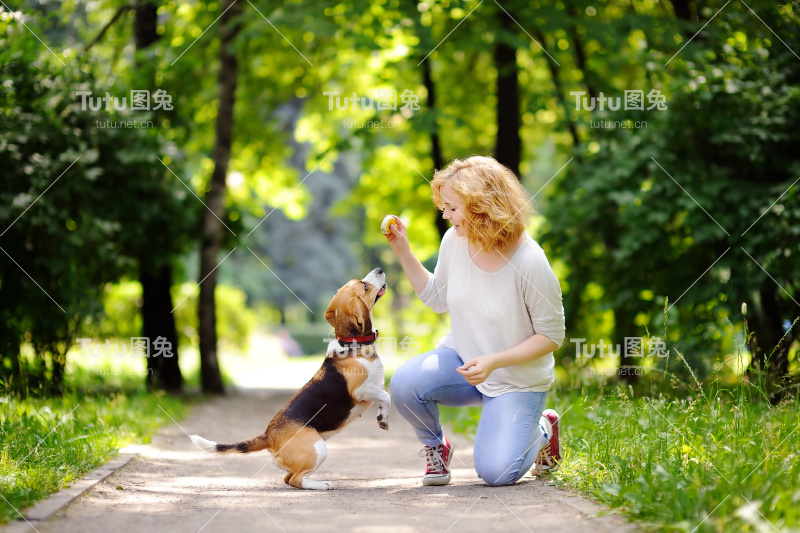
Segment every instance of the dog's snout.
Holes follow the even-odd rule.
[[[381,268],[374,268],[362,281],[366,282],[378,289],[379,289],[386,284],[386,275]]]

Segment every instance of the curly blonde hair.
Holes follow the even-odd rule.
[[[464,202],[467,212],[462,213],[467,222],[466,229],[469,241],[488,251],[498,249],[515,240],[524,232],[533,209],[531,197],[511,170],[490,157],[473,156],[463,160],[454,159],[446,168],[436,171],[431,183],[434,204],[440,209],[445,208],[440,189],[445,184]]]

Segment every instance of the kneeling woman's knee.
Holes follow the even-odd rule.
[[[506,486],[511,485],[516,482],[519,475],[519,465],[515,464],[511,465],[507,464],[504,465],[496,461],[489,460],[484,463],[476,460],[475,465],[478,476],[490,486]]]

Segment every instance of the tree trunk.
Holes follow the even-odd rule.
[[[137,0],[135,4],[134,35],[134,40],[137,50],[141,50],[146,48],[156,42],[159,38],[157,31],[157,12],[158,6],[155,1],[149,0]]]
[[[749,343],[752,356],[750,370],[751,374],[757,365],[766,374],[770,391],[781,386],[784,378],[788,372],[789,363],[788,356],[790,340],[778,345],[784,333],[782,324],[784,316],[780,309],[779,296],[777,290],[761,288],[759,292],[761,302],[760,308],[755,316],[749,323],[753,336]]]
[[[143,336],[149,338],[151,349],[151,356],[147,361],[147,383],[149,388],[158,388],[174,393],[182,393],[183,379],[178,362],[178,343],[174,315],[171,311],[173,306],[170,290],[172,285],[172,272],[171,267],[168,263],[164,265],[154,273],[148,272],[147,262],[143,258],[140,262],[140,271],[139,278],[142,285],[143,293],[142,317],[143,321]],[[171,348],[172,357],[153,357],[153,344],[159,336],[165,338]]]
[[[54,397],[59,397],[63,395],[64,390],[63,377],[64,379],[65,354],[62,355],[58,350],[58,343],[52,343],[50,346],[50,351],[52,362],[52,369],[51,378],[49,384],[49,394]]]
[[[430,132],[431,150],[431,155],[433,162],[433,171],[442,169],[445,165],[438,128],[436,103],[437,99],[436,86],[432,79],[431,64],[431,59],[421,55],[418,56],[422,62],[423,76],[423,83],[426,89],[427,95],[426,108],[433,118]],[[417,50],[429,50],[434,46],[429,29],[421,24],[420,17],[419,4],[417,0],[411,0],[402,6],[407,9],[406,15],[416,21],[415,31],[418,36],[420,44]],[[441,238],[449,228],[447,221],[443,219],[439,210],[432,206],[435,227]]]
[[[223,228],[221,220],[224,215],[225,182],[232,145],[233,119],[237,66],[237,60],[230,50],[230,45],[241,27],[234,21],[239,15],[241,5],[233,0],[226,0],[221,7],[224,13],[221,18],[220,59],[220,67],[218,82],[220,94],[216,128],[215,165],[210,184],[205,200],[208,209],[203,212],[203,233],[201,245],[200,279],[205,281],[201,282],[198,308],[199,322],[201,377],[202,390],[207,393],[225,394],[217,357],[217,341],[215,305],[216,270]]]
[[[547,57],[547,64],[550,71],[551,77],[555,90],[556,97],[562,105],[564,114],[564,118],[567,128],[571,135],[574,147],[577,148],[580,143],[576,125],[570,116],[570,109],[569,104],[565,96],[565,93],[560,81],[559,74],[558,65]],[[537,29],[534,32],[536,39],[540,42],[543,47],[547,47],[543,32]]]
[[[572,41],[575,54],[575,58],[578,69],[582,72],[584,84],[586,87],[590,98],[595,98],[597,95],[594,83],[595,76],[588,68],[586,64],[586,57],[583,45],[578,31],[577,22],[580,18],[580,12],[575,6],[570,4],[568,9],[571,16],[575,22],[569,28],[568,32]]]
[[[432,79],[431,73],[430,62],[426,60],[423,63],[423,79],[427,94],[427,106],[428,110],[435,118],[436,110],[436,87]],[[432,129],[430,133],[431,143],[431,153],[434,167],[434,171],[444,168],[444,161],[441,151],[440,138],[438,132],[438,124],[434,117]],[[438,209],[434,209],[435,223],[440,236],[443,237],[445,233],[449,228],[447,221],[443,219]]]
[[[516,58],[516,49],[509,44],[499,39],[494,50],[494,60],[497,71],[497,142],[495,152],[495,156],[498,161],[513,171],[516,176],[520,178],[521,142],[519,130],[520,126],[520,105],[518,81],[518,68]],[[498,22],[503,34],[513,33],[515,25],[513,21],[503,10],[497,11]]]
[[[161,267],[153,267],[147,264],[152,260],[145,257],[139,260],[139,280],[142,286],[143,307],[142,305],[143,336],[149,339],[151,346],[159,336],[165,338],[171,348],[172,357],[148,358],[146,382],[149,388],[159,388],[175,393],[180,393],[184,384],[178,361],[178,340],[174,317],[172,313],[173,305],[170,291],[172,283],[172,268],[168,258]],[[150,0],[137,0],[134,12],[134,40],[137,51],[145,50],[160,39],[157,30],[157,4]],[[136,63],[137,79],[152,92],[155,88],[154,72],[151,62],[143,61]]]
[[[691,14],[690,4],[689,0],[672,0],[672,3],[676,18],[682,20],[689,21],[696,20],[696,17],[694,20]]]
[[[11,326],[10,312],[6,311],[0,311],[0,376],[13,391],[21,397],[26,397],[29,389],[25,369],[25,363],[20,352],[20,334],[15,327]],[[6,299],[10,296],[7,283],[0,283],[0,301],[10,301]]]

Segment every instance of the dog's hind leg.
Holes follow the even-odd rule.
[[[311,471],[302,478],[301,486],[305,489],[318,490],[330,490],[334,488],[334,483],[330,481],[320,481],[308,479],[309,477],[324,461],[327,457],[327,449],[325,441],[321,438],[314,443],[314,448],[316,452],[316,459],[314,467]]]
[[[280,452],[281,463],[289,472],[283,480],[288,484],[297,488],[315,490],[330,490],[334,488],[333,482],[312,480],[308,477],[320,466],[327,456],[327,450],[325,442],[315,430],[304,435],[300,435]],[[316,436],[316,441],[311,437]]]

